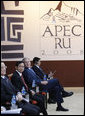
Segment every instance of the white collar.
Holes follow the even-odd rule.
[[[34,65],[39,68],[41,68],[37,65]]]
[[[0,76],[4,79],[5,79],[5,76]]]
[[[23,73],[21,73],[17,70],[16,70],[20,76],[21,78],[22,74]]]

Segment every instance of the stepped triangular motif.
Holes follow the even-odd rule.
[[[61,0],[55,10],[57,10],[61,11],[62,2]]]

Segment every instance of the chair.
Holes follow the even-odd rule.
[[[42,94],[44,98],[45,109],[46,108],[47,110],[47,93],[45,92],[41,92],[37,94]],[[31,100],[31,103],[35,105],[38,103],[36,100]]]
[[[47,93],[45,92],[40,93],[44,96],[44,101],[45,107],[47,110]]]
[[[13,75],[13,73],[9,74],[8,73],[8,77],[10,81]]]

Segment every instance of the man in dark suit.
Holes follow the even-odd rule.
[[[45,73],[40,67],[41,63],[40,58],[36,57],[34,57],[33,60],[33,67],[32,68],[38,76],[42,79],[44,79],[45,74],[46,75],[46,78],[49,79],[52,77],[53,77],[53,73],[51,72],[50,74],[46,74]],[[62,86],[60,84],[58,78],[54,79],[52,78],[51,80],[57,81],[57,85],[61,88],[63,98],[64,97],[68,97],[74,94],[72,93],[74,92],[66,92]],[[54,96],[54,92],[53,94],[54,91],[53,90],[49,92],[49,98],[48,102],[50,103]]]
[[[64,102],[62,96],[61,92],[61,88],[62,87],[58,86],[57,81],[52,80],[44,81],[38,76],[36,74],[31,67],[31,63],[29,59],[30,58],[24,58],[23,61],[25,65],[25,69],[23,73],[23,74],[25,81],[29,83],[29,84],[33,84],[32,83],[34,79],[36,83],[42,90],[43,91],[48,92],[54,90],[54,98],[57,103],[57,109],[55,110],[60,111],[68,111],[68,109],[62,108],[64,107],[60,104]]]
[[[5,64],[3,63],[5,62],[1,62],[1,105],[5,106],[6,102],[11,102],[12,96],[15,95],[16,95],[16,98],[18,107],[22,108],[21,114],[24,113],[31,115],[39,115],[40,111],[40,108],[25,101],[24,101],[22,96],[20,92],[16,89],[15,88],[12,84],[10,80],[5,76],[6,74],[6,68],[7,68]]]
[[[11,81],[12,83],[15,87],[17,89],[20,91],[21,91],[24,86],[27,93],[29,93],[30,97],[30,99],[38,101],[37,102],[36,106],[37,105],[40,107],[41,111],[43,114],[43,115],[47,115],[47,111],[46,111],[44,103],[44,99],[42,95],[41,94],[37,94],[36,92],[29,88],[27,87],[29,87],[26,83],[23,77],[22,73],[24,70],[24,63],[22,61],[18,61],[17,63],[16,61],[16,67],[15,65],[16,69],[16,70],[13,74]]]

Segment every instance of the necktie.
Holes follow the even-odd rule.
[[[24,79],[22,75],[21,77],[22,81],[23,81],[24,85],[25,86],[27,91],[28,91],[28,87],[27,84],[26,84]]]

